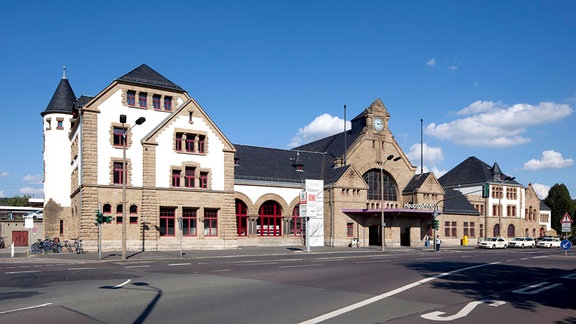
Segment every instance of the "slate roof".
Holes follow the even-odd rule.
[[[298,150],[314,152],[321,152],[326,153],[331,161],[339,157],[343,157],[344,153],[344,144],[345,140],[344,137],[346,133],[346,151],[350,146],[358,137],[361,133],[357,132],[355,133],[349,130],[345,133],[343,132],[314,141],[294,148],[291,150]]]
[[[180,87],[163,76],[145,64],[143,64],[138,67],[117,79],[117,81],[121,81],[141,85],[148,87],[165,88],[163,89],[174,90],[184,92],[184,90]]]
[[[74,105],[75,105],[77,99],[67,78],[63,77],[60,81],[47,107],[41,114],[41,116],[45,116],[46,114],[55,113],[73,114],[75,109]]]
[[[477,209],[468,201],[467,197],[457,190],[449,189],[445,191],[443,213],[448,214],[473,215],[478,216],[480,215]]]
[[[236,151],[235,156],[237,163],[235,166],[235,180],[245,180],[253,182],[284,182],[301,183],[306,179],[320,179],[325,180],[325,183],[331,183],[338,179],[348,167],[334,168],[331,167],[331,159],[328,159],[326,153],[261,147],[245,145],[234,144]],[[303,171],[298,171],[295,164],[299,164],[303,165]]]
[[[488,182],[494,183],[495,182],[503,181],[509,177],[501,172],[500,168],[496,162],[492,167],[475,157],[469,157],[454,168],[439,178],[438,179],[439,183],[445,188],[451,188],[463,186],[479,185]],[[521,185],[514,180],[510,180],[506,182],[510,184]]]
[[[426,172],[428,173],[417,174],[412,177],[412,178],[403,190],[403,193],[411,193],[415,191],[416,189],[420,188],[427,178],[431,176],[431,172]]]

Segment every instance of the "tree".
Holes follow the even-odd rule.
[[[565,213],[569,213],[573,217],[576,207],[574,202],[571,198],[569,192],[567,188],[564,184],[555,184],[549,191],[548,195],[545,199],[544,202],[547,206],[551,208],[551,217],[552,228],[556,230],[558,234],[561,233],[561,225],[560,221]]]
[[[29,195],[26,195],[22,196],[15,196],[13,197],[8,199],[8,206],[19,206],[26,207],[30,206],[29,203],[29,199],[32,197]]]

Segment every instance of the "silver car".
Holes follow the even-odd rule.
[[[488,248],[493,249],[498,248],[502,248],[504,249],[508,247],[508,243],[504,238],[500,237],[491,237],[483,240],[479,243],[479,247],[482,248]]]
[[[537,245],[534,239],[529,237],[517,237],[508,242],[508,246],[511,247],[521,248],[528,247],[533,248]]]

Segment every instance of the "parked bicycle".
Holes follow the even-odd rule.
[[[76,239],[75,241],[75,245],[76,253],[78,254],[82,254],[86,253],[86,252],[83,247],[82,239]]]
[[[31,252],[34,253],[58,253],[62,252],[62,246],[57,238],[52,239],[47,237],[43,240],[40,239],[36,242],[31,245]]]

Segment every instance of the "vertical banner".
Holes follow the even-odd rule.
[[[308,235],[310,242],[310,246],[324,246],[324,202],[323,198],[324,190],[324,180],[316,180],[306,179],[305,182],[305,192],[304,192],[306,199],[305,215],[301,214],[301,216],[308,217],[307,226]],[[302,195],[301,200],[302,202]]]

